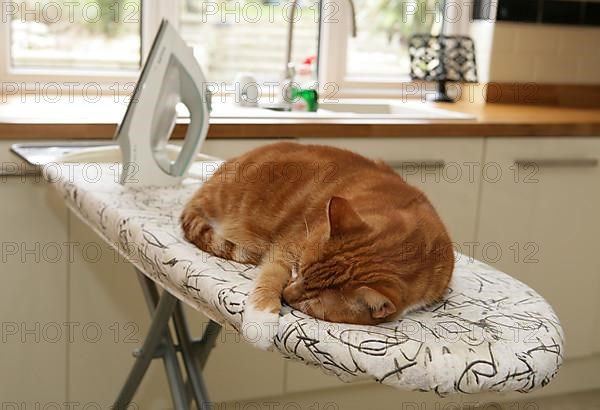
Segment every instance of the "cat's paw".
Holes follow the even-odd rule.
[[[260,310],[252,303],[247,303],[244,312],[242,327],[242,334],[247,341],[256,347],[262,350],[272,350],[274,344],[274,340],[277,334],[279,325],[279,314],[270,311]]]

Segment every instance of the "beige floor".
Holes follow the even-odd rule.
[[[222,410],[332,410],[600,410],[600,390],[538,398],[525,396],[517,401],[510,401],[500,400],[501,404],[490,401],[480,399],[476,396],[451,396],[441,400],[438,396],[421,393],[399,393],[388,388],[380,391],[381,395],[359,388],[350,390],[346,389],[339,390],[319,391],[309,394],[291,395],[263,400],[239,402],[221,403],[215,405],[215,409]],[[393,396],[388,395],[389,391],[393,391]]]
[[[534,399],[502,404],[501,406],[482,406],[475,409],[480,410],[556,410],[600,410],[600,390],[593,391],[566,395]]]

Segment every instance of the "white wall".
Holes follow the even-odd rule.
[[[480,81],[485,82],[512,82],[525,83],[529,82],[559,84],[600,84],[600,27],[590,27],[555,25],[547,25],[499,22],[477,21],[472,24],[471,33],[476,42]]]

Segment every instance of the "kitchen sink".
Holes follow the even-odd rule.
[[[463,120],[474,119],[475,117],[469,114],[433,107],[422,103],[414,102],[383,102],[371,101],[367,102],[353,101],[339,101],[337,102],[324,102],[319,105],[320,111],[316,114],[327,115],[333,115],[337,114],[361,116],[367,118],[384,118],[407,119],[429,119],[433,120],[438,119],[448,119]]]
[[[213,110],[211,116],[215,118],[264,118],[299,119],[345,119],[368,120],[470,120],[475,119],[474,115],[442,109],[418,102],[405,102],[385,100],[349,100],[328,101],[320,102],[318,112],[288,111],[277,111],[264,108],[248,108],[235,106],[231,104],[213,104]]]
[[[469,114],[438,108],[428,103],[393,100],[363,99],[342,99],[335,101],[326,101],[320,102],[318,112],[286,111],[278,111],[270,109],[257,107],[239,107],[228,101],[218,101],[220,97],[215,97],[213,101],[211,117],[217,119],[269,119],[324,120],[329,119],[366,121],[373,120],[396,120],[400,121],[417,120],[472,120],[476,118]],[[88,104],[59,104],[56,108],[53,104],[45,104],[34,111],[24,110],[19,104],[6,104],[0,107],[0,122],[22,122],[37,121],[83,123],[91,122],[98,123],[113,123],[121,120],[126,108],[123,104],[103,100],[101,105],[92,107]],[[189,119],[189,112],[182,107],[177,107],[178,116],[180,121],[184,122]],[[64,115],[65,111],[69,113],[68,119]],[[71,105],[77,108],[72,109]]]

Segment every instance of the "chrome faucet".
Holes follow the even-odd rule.
[[[294,63],[292,61],[293,38],[294,30],[294,26],[298,4],[298,0],[292,0],[292,5],[290,14],[288,27],[287,42],[284,82],[283,87],[293,82],[296,72]],[[356,37],[357,33],[356,16],[355,4],[353,0],[347,0],[350,6],[352,20],[352,37]],[[321,10],[319,10],[319,22],[321,22]],[[289,101],[288,97],[287,101]]]

